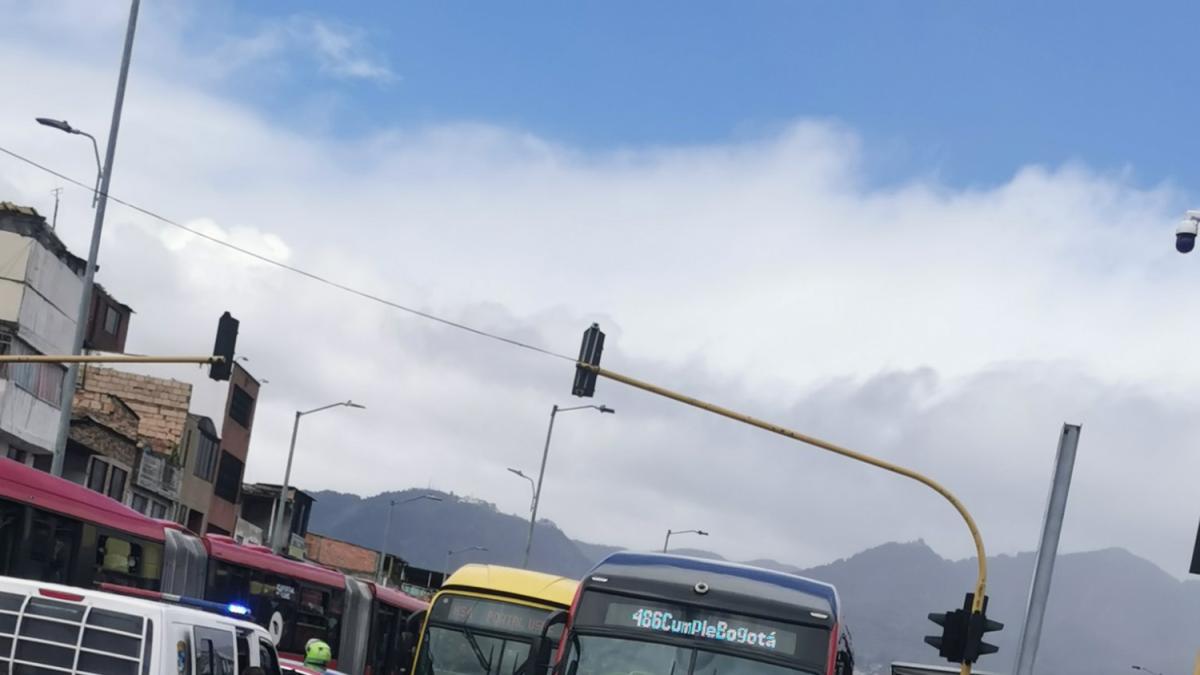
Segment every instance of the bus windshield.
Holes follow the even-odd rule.
[[[673,644],[649,642],[621,637],[578,635],[572,637],[567,671],[568,675],[790,675],[819,673],[819,671],[778,665],[743,657]]]
[[[467,627],[452,628],[433,625],[425,632],[417,675],[513,675],[528,657],[530,645],[526,638],[503,637],[479,633]]]
[[[449,593],[441,594],[430,609],[417,660],[416,675],[513,675],[528,658],[531,641],[539,635],[549,614],[549,610],[510,602]]]
[[[768,619],[691,605],[589,591],[584,593],[578,607],[570,642],[570,661],[577,672],[568,675],[781,675],[788,673],[824,673],[830,653],[831,629],[814,618],[812,624]]]

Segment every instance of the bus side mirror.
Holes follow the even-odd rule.
[[[564,610],[558,610],[548,617],[538,637],[534,638],[531,644],[529,656],[514,675],[547,675],[551,668],[555,647],[556,649],[558,641],[548,635],[555,626],[565,626],[569,614]]]

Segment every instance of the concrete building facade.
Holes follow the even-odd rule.
[[[214,486],[220,451],[220,437],[212,419],[189,413],[181,447],[183,455],[180,465],[183,475],[179,498],[179,510],[176,521],[198,534],[206,532],[209,511],[212,505]]]
[[[220,450],[212,499],[205,531],[232,536],[237,532],[239,512],[238,504],[253,425],[260,385],[241,365],[235,362],[232,369],[220,437]]]
[[[85,265],[85,261],[71,254],[36,210],[0,201],[0,353],[23,354],[69,354],[72,345]],[[8,364],[0,368],[0,454],[42,468],[49,466],[61,417],[61,399],[65,368],[57,364],[30,364]]]

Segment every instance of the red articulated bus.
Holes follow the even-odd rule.
[[[92,588],[103,582],[241,605],[250,608],[255,621],[267,628],[276,639],[280,653],[300,656],[308,639],[321,638],[332,646],[340,670],[357,675],[403,675],[411,664],[411,653],[404,635],[407,617],[428,607],[426,603],[399,592],[351,577],[329,568],[276,555],[265,547],[239,544],[228,537],[213,535],[199,537],[177,524],[151,519],[97,492],[3,458],[0,462],[0,575]]]

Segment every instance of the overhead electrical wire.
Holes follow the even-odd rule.
[[[265,256],[189,227],[160,214],[109,194],[107,199],[156,220],[265,263],[362,298],[438,323],[510,345],[549,356],[574,362],[575,358],[532,344],[497,334],[405,305],[333,280],[323,276]],[[94,194],[98,192],[95,188],[0,145],[0,152]]]

